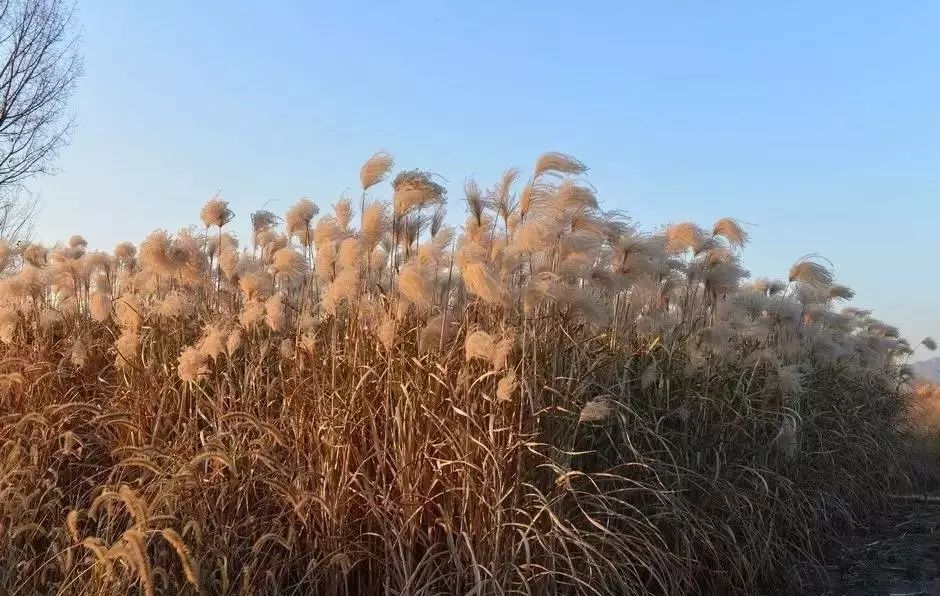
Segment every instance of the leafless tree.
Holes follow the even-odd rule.
[[[24,182],[37,175],[51,172],[59,149],[67,142],[74,120],[68,109],[68,103],[82,69],[75,19],[75,7],[60,0],[0,0],[0,237],[11,242],[28,237],[37,205],[35,198],[24,188]]]
[[[11,191],[0,194],[0,238],[14,245],[18,242],[25,242],[29,240],[33,231],[33,223],[38,211],[38,203],[37,198],[24,190],[20,192]]]

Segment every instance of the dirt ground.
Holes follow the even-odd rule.
[[[864,527],[859,527],[841,540],[832,550],[830,561],[821,574],[800,592],[793,593],[806,596],[940,596],[940,499],[935,497],[928,501],[900,501],[892,513]]]

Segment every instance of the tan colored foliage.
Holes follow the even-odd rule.
[[[111,255],[90,252],[78,236],[66,246],[7,249],[0,296],[0,592],[40,593],[371,594],[637,594],[748,593],[818,547],[831,528],[882,503],[890,483],[906,406],[902,365],[911,349],[894,328],[853,307],[837,312],[833,303],[852,297],[824,265],[803,259],[782,280],[747,282],[739,251],[749,239],[740,223],[727,217],[707,227],[685,222],[645,234],[621,215],[603,212],[581,161],[558,152],[541,156],[527,181],[511,168],[491,189],[466,184],[467,219],[459,234],[444,224],[445,191],[432,175],[419,170],[400,172],[385,191],[390,201],[374,200],[394,160],[376,153],[360,171],[363,203],[340,199],[328,215],[304,198],[279,217],[263,210],[252,214],[252,241],[242,249],[226,227],[235,214],[217,197],[200,212],[203,226],[173,234],[156,230],[138,248],[122,242]]]

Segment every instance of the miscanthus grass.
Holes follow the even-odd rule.
[[[909,344],[868,311],[840,305],[854,295],[817,259],[800,259],[782,280],[751,280],[739,257],[749,237],[740,221],[727,217],[707,226],[682,221],[647,234],[621,213],[603,211],[581,161],[557,152],[541,156],[528,176],[512,168],[491,186],[465,185],[465,223],[456,231],[445,224],[446,189],[428,172],[407,169],[391,177],[392,156],[378,152],[360,169],[361,199],[321,206],[303,198],[282,214],[256,211],[245,246],[229,230],[235,214],[220,196],[193,210],[201,224],[174,234],[158,229],[136,246],[124,241],[111,253],[93,252],[79,235],[57,246],[0,247],[0,591],[5,593],[284,594],[639,594],[746,593],[815,554],[830,531],[883,503],[894,470],[906,400]]]

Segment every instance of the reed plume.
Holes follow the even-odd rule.
[[[362,165],[360,172],[360,180],[363,192],[383,180],[394,166],[394,159],[392,155],[386,152],[377,152]]]
[[[180,379],[185,382],[191,382],[196,380],[201,376],[209,375],[208,361],[209,357],[199,349],[195,347],[186,347],[179,356],[179,362],[177,370]]]
[[[804,259],[799,261],[792,266],[789,273],[789,281],[803,283],[813,287],[827,288],[833,283],[833,275],[829,269],[822,265],[814,261]]]
[[[135,258],[137,251],[136,247],[131,242],[124,241],[117,244],[114,249],[114,256],[122,261],[127,262]]]
[[[747,243],[750,237],[747,233],[736,219],[727,217],[719,219],[714,225],[712,232],[714,236],[722,236],[732,247],[743,248]]]
[[[541,155],[537,160],[534,171],[534,177],[537,178],[547,173],[560,174],[580,175],[587,171],[587,166],[572,156],[557,152],[548,152]]]
[[[309,239],[311,223],[314,217],[319,213],[319,209],[313,202],[306,198],[302,198],[287,211],[284,219],[288,236],[297,237],[300,242],[307,247],[310,243]]]
[[[689,250],[697,253],[703,248],[705,241],[705,237],[701,228],[693,223],[687,222],[668,226],[665,233],[666,239],[666,249],[671,252],[676,253],[680,253]]]
[[[205,203],[200,212],[200,217],[206,228],[213,227],[221,228],[228,224],[234,217],[234,213],[229,207],[228,202],[214,198]]]
[[[433,181],[431,174],[418,170],[400,172],[393,181],[392,185],[394,190],[393,201],[395,215],[400,217],[409,213],[415,209],[430,205],[443,203],[446,199],[446,188]]]

